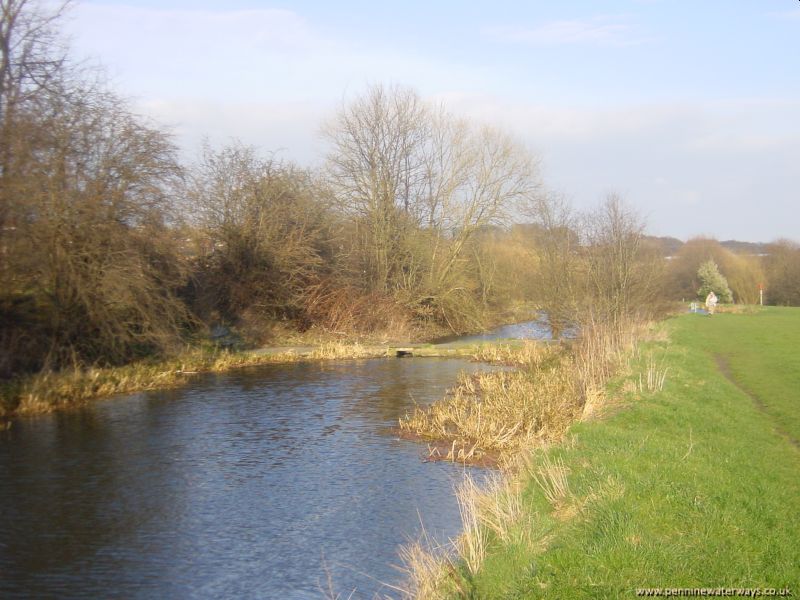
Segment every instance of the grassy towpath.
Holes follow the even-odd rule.
[[[772,417],[777,430],[797,444],[800,439],[800,309],[769,308],[755,314],[742,316],[722,314],[699,322],[687,320],[687,326],[677,330],[678,341],[698,346],[716,357],[722,372],[752,397],[756,405]]]
[[[788,587],[800,598],[800,449],[796,443],[800,436],[800,309],[769,308],[755,314],[682,315],[667,322],[671,340],[646,345],[629,381],[650,361],[668,372],[663,391],[634,393],[629,382],[618,381],[620,402],[603,419],[574,426],[570,442],[535,457],[523,496],[529,519],[517,542],[493,542],[482,568],[471,582],[475,598],[635,598],[638,588],[732,588],[740,596],[755,590],[765,594]],[[568,487],[548,497],[533,475],[546,482],[548,461],[550,474],[565,473]]]

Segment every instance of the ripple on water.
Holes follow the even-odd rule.
[[[454,358],[419,360],[373,360],[262,366],[203,378],[182,389],[141,394],[100,402],[85,410],[18,421],[10,431],[0,433],[0,494],[4,516],[0,522],[0,595],[94,597],[113,595],[124,597],[244,597],[317,598],[329,572],[337,591],[368,598],[381,587],[378,581],[398,583],[396,547],[420,531],[420,515],[424,515],[426,528],[442,541],[457,535],[460,523],[451,488],[464,469],[445,463],[421,463],[421,446],[384,433],[416,403],[426,404],[442,396],[461,371],[487,368]]]

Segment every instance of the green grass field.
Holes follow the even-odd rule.
[[[471,582],[475,598],[634,598],[637,588],[789,588],[800,597],[800,412],[800,309],[769,308],[755,314],[684,315],[666,322],[671,340],[644,346],[637,368],[644,369],[650,356],[659,368],[668,368],[664,391],[638,393],[622,380],[616,383],[621,402],[602,419],[574,426],[571,441],[548,452],[549,460],[562,459],[567,468],[569,491],[555,501],[546,499],[541,486],[531,476],[523,493],[530,520],[526,527],[535,543],[493,542],[483,567]],[[637,372],[627,378],[639,381]]]

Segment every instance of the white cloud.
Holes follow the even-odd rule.
[[[496,96],[449,93],[435,97],[457,112],[491,123],[500,124],[512,131],[529,130],[544,139],[570,140],[571,144],[586,142],[605,136],[623,138],[657,134],[666,131],[703,131],[708,117],[701,116],[702,110],[696,105],[675,103],[666,104],[629,105],[616,107],[555,105],[524,102],[510,102]]]
[[[619,18],[605,17],[597,17],[589,20],[568,20],[554,21],[534,27],[512,26],[497,26],[484,29],[482,33],[488,39],[497,42],[541,46],[553,45],[582,44],[600,46],[623,47],[641,44],[648,41],[636,32],[636,28]]]
[[[302,17],[288,10],[246,10],[224,11],[155,9],[115,5],[79,4],[75,10],[69,27],[79,52],[100,58],[116,78],[125,80],[125,89],[144,96],[197,94],[207,97],[229,97],[247,91],[250,95],[293,75],[292,67],[313,56],[330,54],[334,43],[315,33]]]
[[[216,143],[225,143],[235,138],[271,151],[286,148],[284,155],[307,164],[319,158],[319,128],[347,96],[360,92],[369,82],[412,83],[424,92],[447,81],[463,89],[483,85],[487,72],[470,66],[444,63],[405,49],[364,47],[357,41],[334,37],[292,10],[234,10],[168,9],[82,3],[74,8],[68,28],[78,55],[96,57],[107,66],[115,86],[133,97],[137,109],[173,129],[177,141],[191,154],[205,135]]]
[[[424,94],[431,94],[455,113],[505,127],[520,137],[543,157],[547,184],[573,197],[577,206],[591,206],[610,189],[621,189],[649,218],[655,233],[685,237],[703,230],[724,237],[756,240],[797,234],[788,228],[796,222],[794,190],[800,189],[800,175],[793,160],[800,155],[800,100],[739,99],[715,103],[681,102],[607,107],[586,96],[586,106],[520,98],[511,79],[515,74],[495,64],[493,68],[459,64],[401,47],[369,44],[336,36],[291,10],[168,10],[88,4],[78,4],[70,27],[78,53],[98,56],[109,66],[118,88],[139,98],[138,108],[173,128],[189,158],[205,133],[217,144],[236,138],[267,150],[287,149],[281,154],[307,165],[320,160],[324,147],[318,135],[319,126],[346,97],[359,92],[370,81],[411,83]],[[493,28],[483,33],[492,40],[529,45],[578,44],[617,47],[645,41],[625,15],[576,21],[551,22],[534,28]],[[491,97],[483,90],[507,90]]]
[[[795,9],[793,10],[785,11],[781,11],[766,13],[771,16],[786,20],[800,20],[800,9]]]
[[[158,39],[159,44],[173,40],[172,49],[199,51],[205,55],[232,47],[236,49],[266,47],[298,51],[319,46],[323,40],[314,34],[308,23],[295,12],[282,9],[212,10],[158,9],[130,6],[81,3],[73,11],[73,25],[96,40],[119,43],[118,35],[123,35],[123,41],[134,35],[141,36],[137,49],[147,51],[149,40]]]
[[[610,190],[621,190],[626,199],[647,218],[651,233],[686,238],[703,231],[724,239],[730,238],[766,242],[780,236],[796,237],[796,200],[793,190],[800,189],[800,176],[793,159],[800,154],[800,123],[793,117],[800,112],[800,100],[772,99],[744,99],[715,102],[649,104],[611,107],[540,105],[507,101],[501,98],[452,93],[439,97],[455,112],[509,129],[543,157],[546,184],[568,195],[579,209],[593,206]]]
[[[324,152],[323,143],[319,135],[320,124],[327,114],[329,107],[312,102],[262,101],[243,102],[239,101],[221,102],[199,100],[195,98],[176,98],[143,102],[138,106],[143,112],[171,128],[184,152],[186,160],[194,160],[202,142],[207,139],[213,146],[217,147],[237,140],[266,152],[277,152],[280,156],[309,166],[321,161]]]
[[[299,14],[289,10],[210,10],[141,8],[116,5],[79,4],[69,27],[79,54],[99,57],[120,87],[138,97],[174,100],[196,98],[199,102],[236,103],[270,103],[277,100],[303,102],[324,100],[329,104],[336,102],[349,90],[360,89],[370,81],[412,82],[423,90],[447,80],[461,87],[480,86],[488,71],[470,66],[445,63],[403,48],[365,46],[357,41],[330,35]]]

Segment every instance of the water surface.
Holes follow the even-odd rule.
[[[426,404],[438,398],[455,382],[459,371],[488,368],[456,359],[380,359],[372,360],[271,365],[206,376],[181,389],[139,394],[98,402],[83,410],[15,421],[13,428],[0,434],[0,597],[119,598],[319,598],[329,576],[336,592],[362,599],[392,591],[379,582],[398,584],[403,578],[396,568],[398,546],[419,532],[420,522],[441,541],[457,535],[461,525],[451,488],[464,469],[448,463],[423,463],[424,445],[398,439],[386,431],[417,402]]]
[[[443,337],[433,341],[441,344],[455,342],[461,343],[466,342],[482,342],[503,339],[553,340],[553,334],[552,329],[545,313],[541,313],[536,320],[504,325],[485,332],[475,334],[459,336],[455,335]],[[576,333],[575,328],[569,328],[562,333],[561,337],[566,338],[575,337]]]

